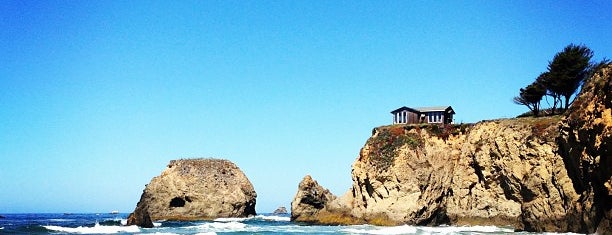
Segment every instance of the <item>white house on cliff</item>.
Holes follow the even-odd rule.
[[[428,123],[445,124],[449,124],[453,123],[453,116],[455,113],[451,106],[426,107],[416,108],[411,108],[404,106],[390,112],[393,116],[393,124],[409,124]]]

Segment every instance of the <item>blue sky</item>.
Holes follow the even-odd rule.
[[[452,105],[456,111],[455,122],[475,122],[485,119],[513,117],[528,110],[511,102],[521,88],[529,84],[544,70],[552,56],[570,43],[583,44],[594,50],[596,60],[612,56],[612,1],[287,1],[4,1],[0,8],[0,213],[133,211],[145,184],[163,170],[171,159],[201,157],[226,158],[236,163],[250,178],[258,194],[257,212],[269,212],[280,206],[289,207],[302,176],[309,174],[337,195],[343,194],[351,185],[350,167],[374,127],[392,123],[390,111],[402,106],[427,106]]]

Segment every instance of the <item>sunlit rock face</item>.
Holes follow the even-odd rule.
[[[562,126],[559,138],[559,151],[565,162],[574,187],[581,196],[571,209],[578,212],[575,226],[582,228],[581,232],[594,233],[596,227],[599,234],[612,234],[612,106],[612,64],[598,71],[585,84],[580,94],[571,106]]]

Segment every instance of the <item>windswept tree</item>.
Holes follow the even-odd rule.
[[[556,54],[548,66],[548,78],[544,85],[551,93],[560,95],[565,98],[565,110],[571,104],[570,100],[572,96],[582,84],[589,74],[591,70],[591,66],[590,61],[593,56],[593,53],[587,46],[570,44],[562,51]]]
[[[562,103],[561,96],[562,96],[558,91],[549,89],[547,88],[551,87],[558,86],[559,80],[552,79],[549,72],[547,71],[548,72],[541,73],[536,80],[536,84],[537,83],[541,84],[544,88],[546,97],[550,96],[553,100],[553,103],[551,107],[550,102],[548,102],[548,98],[546,98],[546,100],[549,106],[552,111],[552,114],[555,114],[557,107],[557,105]]]
[[[538,116],[540,109],[540,103],[543,97],[546,93],[546,88],[537,80],[531,84],[524,88],[521,88],[519,96],[513,98],[513,102],[520,105],[524,105],[528,107],[532,112],[534,116]],[[544,75],[540,75],[541,78]]]
[[[570,44],[554,56],[553,60],[548,63],[547,71],[540,74],[534,83],[524,88],[520,89],[520,94],[513,99],[514,103],[527,106],[531,110],[534,115],[538,115],[540,108],[540,102],[543,96],[552,97],[553,101],[552,106],[548,101],[548,97],[546,100],[549,106],[552,110],[552,114],[555,114],[558,103],[560,109],[566,110],[573,102],[571,98],[582,84],[601,68],[608,65],[612,64],[610,60],[604,58],[600,63],[592,63],[593,52],[587,46]]]

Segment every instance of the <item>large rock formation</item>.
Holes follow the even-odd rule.
[[[256,193],[251,183],[241,170],[233,163],[227,160],[211,159],[183,159],[171,161],[161,175],[154,177],[144,190],[134,212],[128,216],[128,225],[138,225],[144,227],[152,227],[151,220],[208,220],[220,217],[243,217],[255,215]]]
[[[325,224],[342,224],[365,223],[386,225],[401,224],[432,225],[444,224],[513,226],[518,230],[566,232],[594,232],[598,225],[600,233],[610,233],[612,192],[610,172],[612,167],[608,157],[612,152],[612,80],[611,76],[612,66],[602,70],[585,85],[580,97],[565,117],[527,118],[487,121],[470,126],[441,127],[426,125],[397,125],[375,128],[372,137],[366,142],[352,168],[353,185],[348,193],[323,205],[304,199],[302,195],[307,194],[308,187],[302,187],[303,181],[292,204],[292,218],[296,220],[305,216],[309,222]],[[295,208],[311,208],[303,212]]]
[[[584,86],[579,96],[570,108],[569,114],[563,123],[561,134],[558,139],[560,152],[567,166],[567,170],[576,190],[581,196],[572,209],[580,212],[575,220],[581,231],[594,232],[593,228],[599,225],[598,232],[612,234],[612,158],[612,109],[612,66],[608,66],[598,71]]]

